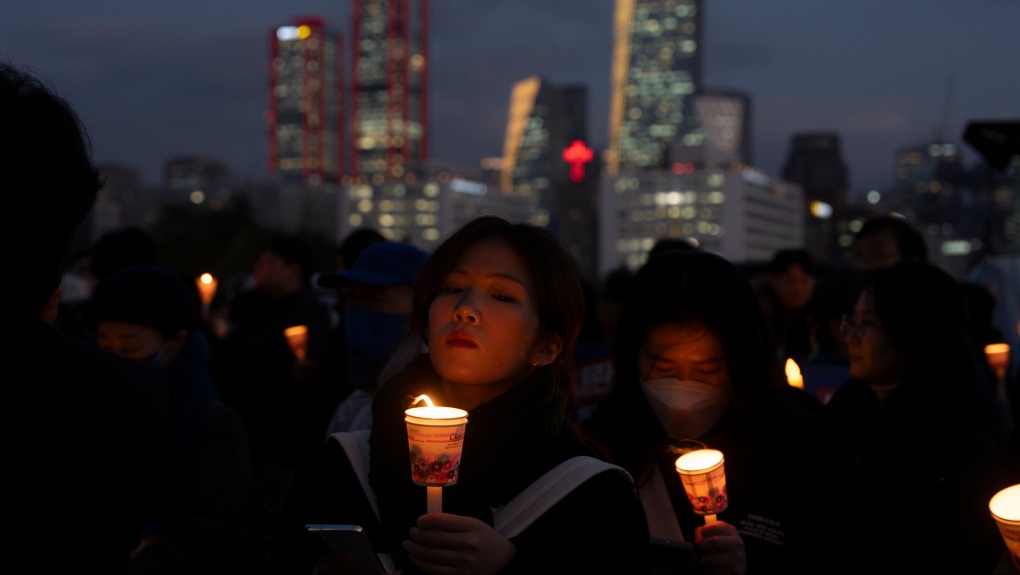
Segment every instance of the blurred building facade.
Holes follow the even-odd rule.
[[[793,135],[782,178],[800,186],[803,192],[803,207],[806,248],[816,260],[823,262],[838,262],[847,246],[846,238],[855,215],[848,212],[849,171],[842,155],[840,136],[834,133],[807,133]]]
[[[361,182],[379,185],[386,181],[399,183],[401,177],[412,169],[412,164],[423,162],[428,156],[428,0],[352,0],[352,7],[352,149],[351,175],[364,177]]]
[[[697,123],[695,144],[674,146],[673,161],[692,162],[699,164],[724,165],[733,162],[753,165],[752,149],[753,143],[752,130],[753,122],[751,100],[750,96],[739,92],[716,90],[702,90],[692,97],[692,111]]]
[[[630,171],[656,166],[665,168],[671,163],[670,152],[674,146],[700,146],[700,134],[693,110],[691,98],[701,87],[702,24],[702,2],[698,0],[617,0],[614,19],[609,136],[609,149],[606,154],[606,173],[613,176]]]
[[[429,161],[407,173],[398,181],[380,184],[366,183],[354,183],[339,189],[337,239],[341,238],[351,231],[360,227],[370,227],[377,230],[387,239],[411,243],[426,251],[432,250],[441,240],[472,219],[484,215],[498,215],[513,221],[528,221],[534,224],[539,204],[534,196],[517,194],[512,191],[505,192],[498,186],[486,184],[481,170]]]
[[[296,18],[288,25],[276,27],[270,33],[270,67],[268,125],[268,171],[279,174],[284,182],[302,184],[317,184],[325,182],[338,182],[344,171],[342,79],[342,43],[338,34],[327,29],[325,18],[313,16]]]
[[[218,205],[222,207],[225,202],[229,201],[231,194],[230,170],[222,161],[214,158],[198,156],[181,156],[172,158],[164,164],[164,183],[168,191],[168,200],[172,202],[190,202],[197,205],[208,203],[212,206]]]
[[[1015,204],[1018,193],[1017,178],[1014,171],[996,172],[983,162],[968,166],[964,160],[961,147],[955,142],[938,141],[906,147],[896,152],[895,184],[881,198],[879,205],[883,210],[901,213],[926,236],[930,261],[958,277],[963,277],[974,263],[987,254],[1006,254],[1011,250]]]
[[[635,270],[645,262],[649,251],[659,239],[684,238],[706,251],[718,254],[736,263],[768,261],[777,249],[802,247],[804,243],[803,195],[798,185],[768,177],[762,170],[736,163],[723,167],[707,169],[677,163],[672,170],[645,170],[626,175],[602,178],[600,190],[600,276],[622,265]]]

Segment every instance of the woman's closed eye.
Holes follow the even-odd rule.
[[[499,301],[507,303],[513,303],[518,301],[518,299],[510,294],[498,293],[491,294],[493,298]]]

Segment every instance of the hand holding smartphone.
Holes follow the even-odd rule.
[[[323,557],[329,557],[328,562],[330,566],[336,567],[338,572],[353,575],[384,575],[386,571],[362,528],[357,525],[323,524],[306,525],[305,530]]]

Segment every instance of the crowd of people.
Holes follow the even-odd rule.
[[[363,228],[345,238],[334,270],[315,269],[307,245],[282,234],[263,247],[247,279],[202,305],[194,280],[159,265],[143,230],[121,231],[101,239],[72,275],[65,266],[67,244],[103,185],[90,160],[88,138],[70,107],[35,78],[0,64],[0,163],[6,176],[8,205],[0,216],[11,272],[0,286],[4,423],[12,529],[3,547],[12,563],[42,570],[150,573],[346,573],[351,557],[323,551],[307,533],[306,525],[360,525],[385,571],[428,574],[563,573],[1012,573],[1015,568],[987,508],[992,494],[1020,480],[1011,373],[1000,379],[984,361],[983,346],[1003,338],[989,326],[995,298],[979,286],[962,284],[927,261],[924,238],[901,217],[873,217],[858,233],[844,263],[816,262],[803,250],[780,250],[761,275],[674,238],[659,242],[636,273],[620,268],[595,286],[582,280],[569,253],[546,229],[484,215],[464,225],[430,253]],[[425,489],[413,482],[404,412],[423,393],[440,405],[465,410],[468,420],[456,483],[444,488],[442,512],[427,509]],[[678,456],[702,448],[724,453],[727,506],[712,523],[696,511],[674,466]],[[611,367],[602,394],[574,394],[584,379],[581,363],[599,355]],[[535,492],[553,492],[515,523],[505,513]],[[791,386],[783,370],[788,359],[800,366],[804,385]]]

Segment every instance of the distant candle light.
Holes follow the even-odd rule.
[[[801,371],[797,363],[791,358],[786,360],[785,370],[789,386],[804,390],[804,382]]]

